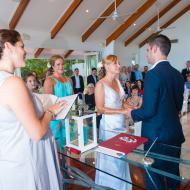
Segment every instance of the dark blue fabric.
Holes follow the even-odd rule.
[[[133,111],[131,114],[134,121],[142,121],[142,136],[146,137],[152,141],[157,137],[159,142],[180,147],[176,150],[170,150],[154,145],[152,151],[161,154],[173,156],[179,159],[180,155],[180,149],[181,145],[185,140],[183,133],[182,128],[179,117],[179,113],[182,107],[183,101],[184,84],[184,80],[180,73],[175,69],[166,61],[159,63],[155,68],[149,71],[146,75],[144,85],[143,103],[141,108]],[[175,164],[161,160],[155,160],[153,167],[173,173],[175,175],[179,175],[179,168],[178,164]],[[160,175],[150,172],[151,178],[153,179],[159,190],[165,190],[164,176]],[[179,185],[177,181],[168,178],[166,180],[168,187],[174,190],[178,189]],[[154,190],[156,189],[153,184],[148,175],[146,177],[147,190]],[[151,145],[145,145],[145,150],[147,150]]]
[[[180,182],[179,180],[175,180],[171,178],[167,177],[164,183],[164,175],[160,175],[155,173],[155,172],[148,171],[148,173],[146,173],[146,179],[147,189],[150,190],[165,190],[169,189],[171,190],[175,190],[179,189]],[[154,168],[173,174],[177,176],[180,176],[179,169],[179,164],[176,162],[171,162],[160,159],[155,159],[154,157],[154,161],[156,161],[152,164],[152,168]],[[162,155],[166,155],[175,158],[179,158],[181,153],[181,147],[175,148],[173,146],[169,146],[157,143],[151,148],[151,153],[156,153]],[[152,143],[152,142],[145,144],[145,150],[148,150]],[[151,177],[154,182],[155,186],[154,186],[152,182],[149,178]],[[149,172],[149,176],[148,174]]]
[[[130,82],[135,82],[136,80],[135,72],[132,71],[130,77]]]
[[[93,76],[91,75],[90,74],[87,78],[87,85],[91,83],[93,83],[95,87],[97,80],[98,82],[98,77],[96,75],[96,81],[95,81]]]
[[[185,141],[180,120],[178,116],[183,104],[184,80],[180,73],[175,69],[168,62],[164,61],[166,62],[161,62],[153,69],[149,71],[146,75],[144,85],[143,103],[141,109],[133,110],[131,114],[134,121],[142,121],[142,136],[146,137],[151,140],[154,140],[157,136],[159,141],[168,144],[176,145],[180,145]]]

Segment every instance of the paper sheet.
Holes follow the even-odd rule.
[[[55,120],[64,119],[65,119],[66,116],[70,110],[76,99],[78,95],[77,94],[69,96],[63,97],[58,97],[54,95],[48,94],[40,94],[34,93],[41,101],[44,108],[44,110],[48,109],[49,107],[62,100],[65,100],[67,103],[66,107],[64,107],[62,111],[56,116]]]

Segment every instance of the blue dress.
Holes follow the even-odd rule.
[[[52,120],[50,123],[50,127],[53,134],[58,144],[58,148],[60,149],[64,148],[63,147],[66,143],[65,125],[65,120]],[[53,88],[53,94],[59,97],[63,97],[72,95],[72,86],[70,81],[68,79],[66,83],[61,82],[55,78],[53,76],[52,79],[56,82]]]

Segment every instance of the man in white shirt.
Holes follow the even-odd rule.
[[[74,76],[71,77],[71,79],[73,83],[74,94],[83,93],[84,89],[84,83],[83,78],[80,74],[79,76],[79,69],[77,68],[75,68],[74,72]]]

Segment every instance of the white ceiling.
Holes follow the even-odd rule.
[[[29,55],[32,56],[36,48],[48,48],[40,56],[47,57],[55,52],[63,54],[70,49],[78,50],[75,56],[80,55],[87,51],[101,50],[106,39],[121,24],[121,21],[113,21],[112,19],[108,19],[88,38],[86,42],[82,43],[81,38],[82,34],[86,31],[93,22],[95,18],[99,16],[114,0],[84,0],[56,36],[55,39],[51,40],[50,35],[51,30],[59,19],[68,8],[72,2],[71,0],[30,0],[30,1],[15,29],[24,34],[30,38],[25,40],[25,46],[30,51]],[[19,0],[0,0],[0,28],[8,28],[9,23],[16,9],[19,4]],[[147,22],[151,18],[156,15],[156,4],[155,4],[136,21],[136,26],[130,26],[118,39],[119,41],[123,42]],[[128,14],[133,12],[143,4],[147,0],[125,0],[118,6],[118,12],[122,15]],[[182,0],[177,5],[160,19],[160,23],[161,25],[167,21],[178,12],[190,3],[190,0]],[[150,35],[150,31],[145,31],[145,32],[132,42],[132,44],[139,44],[143,40]],[[169,4],[173,0],[158,0],[160,9],[161,10]],[[151,28],[156,27],[155,23]],[[86,13],[87,8],[90,12]],[[125,20],[130,16],[126,16]],[[56,50],[49,50],[54,49]]]

